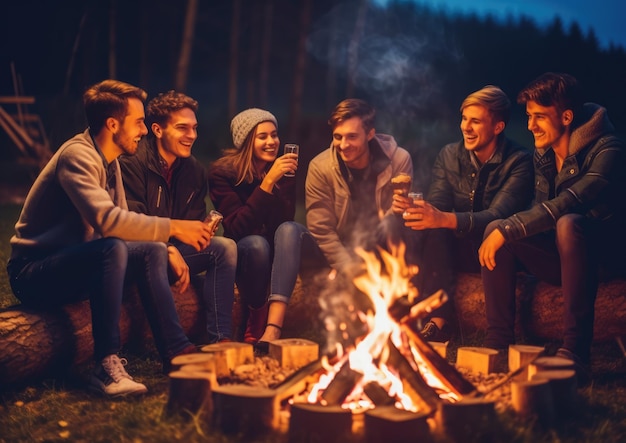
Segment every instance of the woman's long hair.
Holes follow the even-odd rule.
[[[258,124],[250,131],[243,144],[241,149],[231,148],[224,150],[223,156],[213,163],[213,167],[219,170],[228,171],[236,178],[236,187],[244,182],[251,183],[255,177],[255,170],[253,162],[254,152],[254,142],[258,126]]]

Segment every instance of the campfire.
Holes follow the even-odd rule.
[[[467,381],[439,354],[423,339],[417,330],[418,320],[435,308],[446,302],[447,296],[441,291],[416,304],[417,291],[410,283],[411,277],[417,272],[417,268],[407,266],[403,260],[404,250],[402,246],[390,253],[381,249],[377,254],[356,249],[365,264],[365,272],[354,279],[355,286],[370,298],[373,310],[361,314],[368,334],[357,339],[353,349],[338,349],[332,365],[327,357],[322,358],[323,373],[306,398],[307,403],[338,406],[355,411],[363,411],[379,405],[393,405],[398,409],[429,414],[436,410],[440,401],[457,401],[465,396],[475,396],[477,392],[473,385]]]
[[[345,339],[333,342],[334,348],[320,358],[317,344],[303,339],[283,339],[270,343],[270,357],[262,358],[271,363],[275,379],[270,387],[263,388],[237,384],[217,383],[218,379],[255,370],[252,346],[242,343],[215,344],[205,347],[202,354],[188,354],[176,363],[186,369],[171,374],[169,411],[205,409],[208,419],[225,432],[257,434],[274,430],[288,432],[292,441],[308,441],[310,435],[317,435],[318,440],[336,441],[351,435],[365,435],[367,441],[392,440],[421,434],[427,441],[434,426],[462,440],[474,429],[484,429],[494,417],[494,402],[489,399],[435,348],[423,339],[419,331],[419,321],[448,300],[442,290],[417,302],[419,294],[410,281],[419,270],[404,263],[404,246],[389,252],[382,250],[368,252],[360,249],[356,251],[365,263],[364,272],[353,280],[354,288],[369,299],[365,309],[356,309],[353,303],[348,308],[355,326],[344,317],[335,322],[327,322],[327,328]],[[280,371],[286,367],[300,368],[288,374]]]

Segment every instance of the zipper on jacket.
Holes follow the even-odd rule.
[[[195,191],[192,191],[188,198],[186,202],[186,205],[190,205],[189,204],[195,194]]]
[[[158,191],[157,201],[156,204],[157,208],[160,208],[160,204],[162,192],[162,188],[159,184]]]

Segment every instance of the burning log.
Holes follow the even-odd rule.
[[[427,419],[429,415],[422,413],[415,413],[408,411],[398,409],[392,406],[385,406],[372,409],[365,412],[364,427],[365,443],[377,443],[381,442],[392,443],[403,443],[409,441],[416,441],[427,443],[432,441],[429,425]]]
[[[417,321],[425,317],[428,313],[444,304],[447,300],[447,295],[444,291],[440,290],[430,296],[410,307],[404,302],[394,303],[389,311],[393,318],[400,323],[402,331],[408,336],[410,340],[429,367],[446,385],[450,389],[456,394],[460,396],[469,395],[475,395],[477,392],[475,387],[469,382],[451,365],[427,342],[423,338],[420,332],[416,330]]]
[[[190,418],[196,415],[200,414],[204,420],[210,421],[213,409],[213,403],[211,393],[212,386],[214,386],[214,376],[211,372],[197,371],[188,371],[174,371],[169,374],[170,385],[169,388],[169,395],[165,410],[167,415],[181,415]]]
[[[352,391],[359,381],[363,378],[363,374],[352,369],[348,360],[341,367],[341,368],[321,395],[320,403],[325,406],[333,406],[340,405]]]
[[[291,407],[291,414],[289,424],[288,440],[290,443],[313,442],[335,442],[352,441],[352,428],[353,424],[351,411],[337,406],[326,406],[318,404],[298,403],[294,403]]]
[[[374,381],[366,383],[363,387],[363,391],[375,406],[387,406],[395,404],[395,399],[389,395],[387,391],[378,383]]]
[[[411,365],[405,357],[389,339],[388,344],[389,353],[387,360],[387,365],[394,368],[398,372],[399,376],[403,383],[403,389],[420,411],[429,414],[435,411],[441,400],[433,388],[427,384],[417,368]]]
[[[442,358],[447,359],[447,350],[448,342],[428,342],[433,348]]]
[[[423,338],[419,332],[415,330],[415,321],[403,322],[401,328],[429,368],[452,392],[459,396],[474,396],[479,395],[474,385],[465,379],[459,372],[434,350],[432,346],[427,342]]]

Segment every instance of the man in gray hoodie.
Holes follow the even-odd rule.
[[[398,145],[391,135],[377,134],[375,128],[375,109],[365,101],[358,99],[346,99],[336,106],[329,120],[333,132],[331,146],[319,154],[310,162],[306,179],[306,220],[308,228],[316,240],[330,267],[340,272],[349,271],[352,265],[360,261],[353,249],[358,246],[367,248],[378,243],[376,236],[382,216],[391,208],[393,191],[391,185],[391,178],[402,172],[412,178],[413,166],[410,154]]]
[[[198,220],[174,220],[135,213],[128,210],[118,159],[121,154],[134,154],[142,137],[147,134],[143,103],[148,95],[142,89],[116,80],[105,80],[89,88],[82,97],[89,127],[63,144],[40,173],[28,194],[11,240],[12,252],[7,268],[13,292],[24,305],[41,309],[51,308],[89,298],[91,307],[96,367],[90,381],[91,389],[110,396],[140,394],[147,391],[146,386],[133,380],[124,367],[126,361],[117,357],[121,346],[119,322],[125,280],[136,281],[157,347],[166,368],[173,356],[195,350],[180,325],[167,277],[168,255],[165,242],[174,237],[200,250],[208,244],[212,233],[208,225]]]

